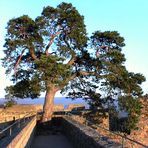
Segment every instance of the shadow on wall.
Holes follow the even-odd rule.
[[[127,117],[123,117],[121,118],[111,115],[109,115],[109,129],[110,131],[119,132],[124,132],[128,134],[130,134],[131,131],[126,128],[126,126],[128,118]]]

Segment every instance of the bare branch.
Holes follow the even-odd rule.
[[[66,40],[64,40],[69,49],[72,56],[70,60],[69,60],[67,64],[69,65],[73,65],[75,62],[76,58],[76,54],[71,48],[69,44]]]
[[[77,77],[82,76],[93,76],[104,77],[100,75],[99,75],[95,72],[94,72],[81,71],[73,73],[70,77],[65,80],[65,83],[67,83],[73,80]],[[66,85],[63,85],[59,87],[58,90],[60,90]]]
[[[70,60],[69,60],[67,64],[69,65],[73,65],[75,63],[76,57],[77,56],[72,56]]]
[[[80,76],[96,76],[97,75],[96,72],[91,72],[83,71],[79,71],[78,74]]]
[[[65,80],[65,84],[71,81],[72,80],[73,80],[77,77],[77,73],[75,73],[73,74]],[[65,86],[67,85],[62,84],[64,85],[59,86],[58,89],[59,90],[60,90]]]
[[[35,54],[34,48],[30,48],[29,50],[30,54],[33,59],[34,60],[38,59],[37,58]]]
[[[15,64],[14,69],[14,73],[16,73],[17,66],[18,66],[24,53],[26,49],[27,48],[24,48],[21,53]],[[35,60],[38,58],[36,56],[33,48],[30,48],[29,51],[31,55],[31,57]]]
[[[24,52],[25,52],[25,48],[23,49],[21,54],[16,62],[15,66],[14,67],[14,73],[16,73],[17,66],[18,66],[20,62]]]
[[[48,50],[52,44],[54,40],[54,38],[60,34],[62,32],[60,31],[57,32],[51,36],[51,39],[46,47],[46,48],[45,52],[47,56],[49,55]]]
[[[92,72],[84,71],[81,71],[77,72],[77,77],[82,76],[94,76],[98,78],[104,78],[105,75],[101,75],[96,72]]]
[[[98,49],[96,51],[96,57],[99,58],[100,57],[99,50],[100,49],[105,49],[110,47],[108,46],[103,46],[105,45],[98,47]]]

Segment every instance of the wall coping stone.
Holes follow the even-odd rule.
[[[92,128],[88,126],[81,124],[72,119],[68,117],[63,117],[63,118],[67,123],[65,124],[72,124],[68,126],[71,126],[71,131],[73,127],[74,128],[77,128],[77,133],[74,134],[78,134],[75,138],[80,138],[75,140],[75,141],[80,142],[82,141],[86,143],[87,145],[87,143],[91,143],[92,144],[93,142],[93,147],[92,145],[90,146],[85,146],[87,148],[87,147],[90,148],[88,147],[97,148],[109,148],[107,147],[121,148],[121,144],[113,141],[109,138],[99,134],[99,133]],[[79,137],[82,136],[82,138]],[[85,145],[81,146],[83,147]],[[68,136],[70,136],[69,134]],[[71,137],[73,138],[75,137]],[[87,142],[86,140],[87,138]]]

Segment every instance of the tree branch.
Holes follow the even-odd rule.
[[[51,39],[46,47],[45,52],[47,56],[49,55],[48,50],[52,44],[54,40],[54,38],[60,34],[62,32],[59,31],[57,32],[56,33],[51,35]]]
[[[16,63],[14,67],[14,73],[16,73],[17,66],[18,66],[20,62],[24,52],[26,48],[23,49],[21,54],[16,62]]]
[[[35,54],[35,52],[33,48],[30,48],[29,50],[30,54],[34,61],[35,60],[37,59],[37,58]]]
[[[99,50],[100,49],[105,49],[110,47],[108,46],[103,45],[99,47],[98,48],[96,51],[96,57],[99,58],[100,57]]]
[[[66,84],[72,80],[73,80],[77,77],[77,73],[72,74],[69,78],[68,77],[65,81],[65,84]],[[61,86],[58,87],[58,90],[60,90],[65,86],[67,85],[61,85]]]
[[[67,64],[69,65],[73,65],[75,63],[76,57],[77,56],[72,56],[70,60],[69,60]]]
[[[97,75],[96,72],[90,72],[84,71],[80,71],[76,74],[79,76],[96,76]]]
[[[76,77],[83,76],[94,76],[103,77],[99,75],[95,72],[88,72],[84,71],[81,71],[73,73],[70,77],[65,80],[65,84],[71,81],[72,79],[73,81]],[[63,85],[59,87],[58,90],[60,90],[66,85]]]
[[[70,60],[69,60],[67,64],[69,65],[73,65],[75,62],[76,58],[76,54],[71,48],[69,44],[66,40],[64,40],[69,49],[72,56]]]
[[[17,66],[18,66],[24,53],[26,49],[27,48],[24,48],[21,53],[21,54],[17,60],[14,67],[14,73],[16,73]],[[33,48],[30,48],[29,50],[31,57],[35,60],[38,58],[36,56]]]

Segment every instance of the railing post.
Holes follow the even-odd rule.
[[[21,125],[20,120],[20,118],[18,121],[18,128],[20,128],[20,123]]]
[[[11,137],[12,133],[12,128],[10,128],[9,134]]]
[[[122,148],[124,148],[124,137],[122,137]]]
[[[85,125],[87,126],[88,125],[86,120]]]

